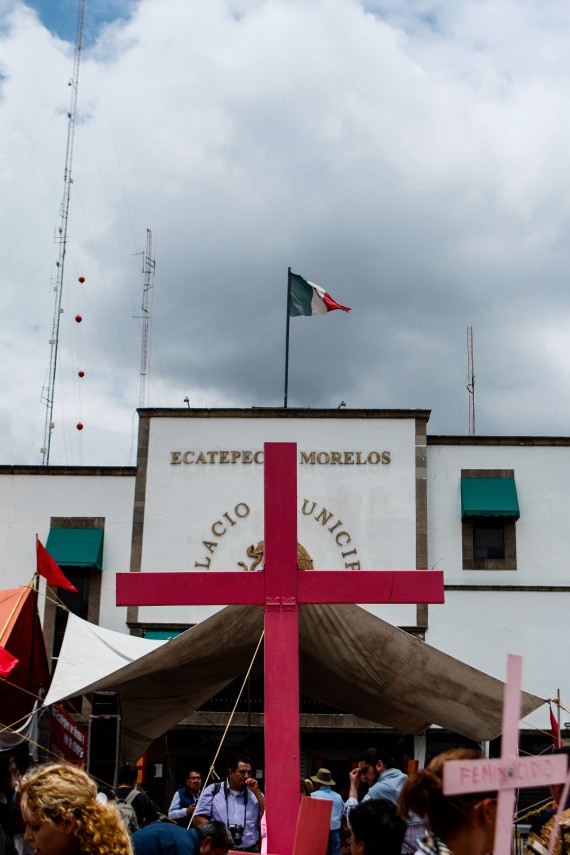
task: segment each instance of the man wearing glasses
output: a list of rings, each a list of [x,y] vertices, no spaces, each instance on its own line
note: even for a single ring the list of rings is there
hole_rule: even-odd
[[[249,852],[259,852],[260,838],[259,821],[265,810],[265,799],[259,788],[258,782],[252,775],[251,762],[247,756],[241,755],[230,759],[228,763],[228,775],[225,781],[209,785],[203,790],[195,810],[193,821],[196,825],[212,820],[222,821],[226,824],[234,840],[234,849]]]
[[[371,748],[362,753],[358,762],[358,767],[349,773],[350,781],[350,787],[349,798],[346,804],[349,808],[358,802],[358,788],[361,783],[366,783],[369,789],[363,800],[374,799],[385,799],[397,805],[399,794],[407,777],[404,773],[395,767],[395,761],[383,749]],[[353,803],[349,805],[350,799],[354,799]]]
[[[362,753],[358,762],[358,766],[349,773],[350,783],[349,796],[345,804],[345,812],[350,826],[350,810],[358,804],[359,787],[363,784],[368,785],[368,792],[362,797],[362,802],[379,799],[387,800],[397,805],[399,794],[408,776],[395,767],[395,761],[387,752],[377,748],[370,748]],[[425,825],[418,817],[412,816],[407,824],[406,833],[402,849],[402,855],[412,855],[417,851],[417,838],[422,838],[425,832]]]
[[[195,770],[189,770],[186,779],[186,786],[179,789],[174,795],[168,811],[169,818],[175,820],[178,825],[184,828],[188,828],[191,817],[194,811],[199,798],[202,782],[201,773]]]

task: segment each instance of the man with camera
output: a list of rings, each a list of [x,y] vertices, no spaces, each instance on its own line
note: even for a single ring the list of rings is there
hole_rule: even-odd
[[[228,778],[222,782],[211,784],[203,790],[194,813],[193,824],[197,825],[212,820],[222,821],[226,824],[233,838],[235,851],[258,852],[260,843],[259,821],[265,810],[265,799],[259,788],[258,782],[252,775],[251,763],[248,757],[239,754],[228,762]]]

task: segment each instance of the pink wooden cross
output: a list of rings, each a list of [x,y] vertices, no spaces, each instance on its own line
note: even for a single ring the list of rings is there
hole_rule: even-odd
[[[516,792],[519,788],[543,786],[564,781],[566,777],[567,758],[563,755],[543,755],[520,758],[518,754],[522,660],[520,656],[509,654],[507,658],[507,680],[505,685],[502,727],[501,758],[492,759],[447,761],[443,768],[443,792],[450,795],[498,790],[498,799],[495,835],[494,855],[511,855],[511,844]]]
[[[265,638],[264,643],[265,684],[264,716],[266,772],[265,787],[268,810],[268,851],[286,854],[293,852],[294,830],[291,819],[299,802],[300,767],[299,742],[298,605],[312,603],[440,603],[444,601],[443,573],[439,571],[411,570],[407,571],[299,570],[297,564],[297,452],[295,443],[264,443],[264,570],[256,572],[234,571],[213,571],[117,573],[117,605],[178,605],[249,604],[264,607]]]

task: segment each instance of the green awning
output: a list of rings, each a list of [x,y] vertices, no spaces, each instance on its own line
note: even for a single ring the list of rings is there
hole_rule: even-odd
[[[103,543],[104,529],[51,528],[47,539],[46,550],[60,567],[70,566],[75,567],[94,568],[102,571]]]
[[[182,634],[182,630],[177,631],[173,630],[147,630],[145,633],[145,638],[155,640],[167,640],[171,638],[174,638]]]
[[[461,478],[461,518],[482,517],[505,517],[519,519],[520,513],[515,482],[514,478]]]

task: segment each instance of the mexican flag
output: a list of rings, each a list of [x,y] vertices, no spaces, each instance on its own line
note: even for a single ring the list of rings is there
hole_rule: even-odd
[[[331,311],[339,309],[348,313],[351,309],[338,303],[320,286],[307,280],[294,273],[289,273],[289,300],[288,313],[290,317],[325,314]]]

